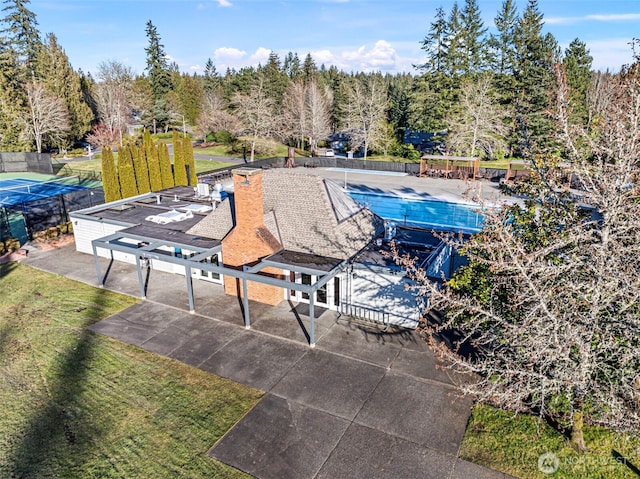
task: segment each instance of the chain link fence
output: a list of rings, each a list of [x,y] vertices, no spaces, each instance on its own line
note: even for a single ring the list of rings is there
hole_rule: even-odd
[[[46,174],[53,174],[53,168],[50,154],[46,153],[12,152],[2,152],[0,155],[0,173],[23,172],[30,172]]]

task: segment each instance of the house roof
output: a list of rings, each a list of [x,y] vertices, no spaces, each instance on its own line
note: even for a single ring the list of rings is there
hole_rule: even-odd
[[[283,170],[267,170],[262,173],[263,195],[263,210],[265,225],[271,233],[282,245],[285,250],[338,259],[348,259],[362,249],[375,237],[383,231],[383,221],[369,210],[361,206],[345,193],[336,183],[318,176],[294,174]],[[222,202],[220,206],[188,231],[188,234],[204,236],[215,239],[221,239],[228,234],[235,222],[234,204],[232,199]]]

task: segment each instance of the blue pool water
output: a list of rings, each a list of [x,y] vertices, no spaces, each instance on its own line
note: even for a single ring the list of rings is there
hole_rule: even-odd
[[[383,219],[392,221],[399,225],[403,225],[442,230],[449,230],[473,233],[481,230],[483,225],[483,219],[478,206],[437,200],[421,199],[410,199],[397,196],[355,192],[347,192],[354,200],[367,207]]]

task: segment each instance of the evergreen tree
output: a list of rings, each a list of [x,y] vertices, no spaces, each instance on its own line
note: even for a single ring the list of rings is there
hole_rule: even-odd
[[[447,37],[447,53],[444,59],[445,72],[452,78],[456,78],[462,73],[464,73],[466,53],[465,48],[465,41],[462,20],[462,15],[456,1],[453,6],[448,18],[446,30],[448,34]]]
[[[81,139],[90,131],[94,117],[93,112],[86,102],[79,74],[74,71],[65,52],[58,43],[55,35],[51,33],[47,35],[47,40],[40,50],[37,61],[36,77],[42,82],[49,91],[62,100],[68,109],[71,129],[65,143],[68,146]]]
[[[489,40],[489,45],[491,49],[491,63],[493,71],[500,75],[512,74],[514,70],[516,42],[515,35],[516,29],[518,22],[517,11],[514,0],[504,0],[500,11],[495,19],[495,24],[498,31],[497,35],[492,34]]]
[[[162,98],[170,89],[171,83],[171,79],[165,52],[156,28],[150,20],[146,23],[146,33],[149,44],[145,49],[147,58],[146,61],[147,66],[146,68],[153,95],[156,100]]]
[[[529,0],[527,7],[518,23],[516,30],[516,52],[514,78],[516,90],[514,98],[515,113],[517,125],[514,130],[515,136],[512,140],[512,146],[519,155],[528,156],[532,148],[542,150],[552,147],[552,123],[546,114],[549,104],[548,92],[552,89],[553,80],[552,59],[557,44],[551,35],[542,36],[543,16],[539,11],[537,0]]]
[[[403,130],[409,126],[409,109],[411,97],[411,92],[413,81],[410,74],[403,74],[393,78],[388,87],[389,95],[389,101],[388,120],[399,138]]]
[[[175,91],[179,105],[180,112],[184,117],[184,121],[191,126],[195,125],[198,117],[200,115],[201,107],[204,101],[204,91],[199,81],[193,76],[185,74],[178,78],[180,78],[179,84]]]
[[[301,63],[297,53],[293,52],[288,52],[284,60],[283,65],[283,70],[290,80],[295,80],[301,73]]]
[[[208,58],[206,63],[203,77],[202,81],[203,83],[202,87],[205,93],[218,91],[221,87],[221,79],[211,58]]]
[[[322,73],[322,79],[324,84],[330,89],[333,99],[333,101],[329,108],[330,122],[330,127],[332,131],[338,131],[347,114],[346,110],[347,98],[345,82],[347,77],[346,74],[338,70],[335,66],[332,66]]]
[[[138,195],[134,166],[129,145],[125,145],[118,149],[118,176],[121,190],[122,198],[129,198]]]
[[[448,35],[446,13],[442,7],[438,7],[436,11],[434,22],[431,23],[429,32],[425,38],[421,41],[421,49],[425,51],[427,55],[427,62],[417,67],[426,73],[444,73],[448,48]]]
[[[310,53],[308,53],[303,63],[302,70],[302,76],[305,83],[307,83],[316,78],[318,74],[318,70],[316,65]]]
[[[186,166],[185,164],[182,140],[179,138],[178,133],[174,130],[173,135],[174,172],[175,184],[177,186],[186,186],[189,184],[186,171]]]
[[[136,145],[134,142],[129,145],[134,166],[136,181],[136,186],[139,194],[147,193],[151,191],[149,176],[149,168],[146,157],[144,145]]]
[[[103,148],[101,161],[102,165],[102,181],[105,198],[105,202],[109,202],[118,200],[123,198],[122,197],[118,174],[115,164],[113,154],[110,148]]]
[[[26,7],[30,0],[4,0],[4,5],[3,12],[6,12],[3,21],[5,28],[0,31],[0,36],[6,38],[9,45],[13,47],[16,52],[21,63],[26,63],[30,70],[34,68],[41,43],[40,36],[37,25],[36,15]]]
[[[145,130],[143,134],[143,143],[148,166],[151,191],[159,191],[163,189],[159,152],[158,146],[153,143],[149,130]]]
[[[20,116],[25,107],[25,92],[16,73],[19,68],[18,58],[14,49],[9,46],[0,44],[0,151],[27,151],[29,146],[21,136],[22,126]]]
[[[162,181],[162,189],[166,189],[171,188],[175,186],[175,184],[170,157],[167,144],[165,143],[159,143],[158,146],[158,151],[161,177]]]
[[[271,52],[267,63],[260,71],[264,79],[265,91],[267,95],[271,98],[276,106],[282,105],[282,98],[289,83],[287,75],[281,68],[279,57],[275,52]]]
[[[462,59],[462,71],[467,74],[472,73],[477,73],[485,69],[487,65],[487,50],[485,46],[485,36],[487,29],[483,27],[483,22],[481,18],[480,11],[476,0],[465,0],[465,5],[461,14],[462,32],[462,39],[464,55]]]
[[[184,137],[182,141],[183,151],[183,155],[185,166],[188,172],[188,182],[191,187],[197,185],[198,179],[197,179],[195,163],[194,154],[192,144],[188,137]]]
[[[572,108],[570,121],[586,126],[588,119],[587,94],[591,83],[592,73],[592,59],[585,43],[576,38],[574,39],[566,50],[563,63],[565,67],[567,83],[570,89],[570,103]]]

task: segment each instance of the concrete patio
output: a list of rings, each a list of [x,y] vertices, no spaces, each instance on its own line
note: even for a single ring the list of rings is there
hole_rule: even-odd
[[[501,478],[506,475],[465,461],[457,456],[470,412],[471,400],[458,396],[448,371],[440,367],[436,358],[414,331],[383,334],[351,324],[329,311],[316,311],[316,348],[310,348],[305,330],[310,325],[304,306],[284,301],[275,307],[251,302],[251,329],[245,329],[240,301],[225,295],[222,286],[194,280],[195,314],[190,314],[184,277],[151,270],[149,276],[146,300],[92,326],[91,330],[265,391],[261,401],[208,452],[210,456],[259,478],[334,478],[338,477]],[[93,256],[77,253],[73,244],[47,252],[27,245],[29,252],[23,263],[93,285],[97,282]],[[114,262],[104,287],[139,297],[139,285],[135,265]],[[102,271],[107,271],[107,260],[101,259]]]

